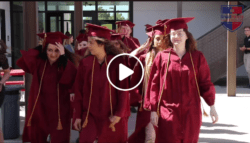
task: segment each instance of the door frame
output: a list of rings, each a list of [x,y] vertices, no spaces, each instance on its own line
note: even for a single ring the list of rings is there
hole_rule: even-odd
[[[64,29],[64,25],[63,21],[64,17],[62,12],[47,12],[46,15],[46,32],[51,32],[50,25],[50,17],[55,16],[56,16],[56,22],[57,26],[56,24],[57,28],[56,29],[58,29],[58,23],[57,23],[59,15],[61,18],[60,22],[61,20],[61,30],[64,34],[63,27]],[[55,30],[57,31],[59,30]]]

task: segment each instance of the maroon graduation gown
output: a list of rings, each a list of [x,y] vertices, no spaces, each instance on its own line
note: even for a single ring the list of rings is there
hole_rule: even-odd
[[[134,37],[130,37],[139,47],[140,45],[140,43],[138,39]]]
[[[133,106],[137,106],[138,108],[136,123],[136,125],[134,133],[129,137],[128,142],[131,143],[144,143],[145,141],[145,128],[148,124],[150,121],[150,111],[147,111],[142,108],[142,111],[139,110],[141,106],[142,98],[143,82],[145,81],[142,81],[140,85],[136,88],[135,89],[130,91],[130,105]],[[134,73],[131,77],[131,79],[130,83],[132,86],[136,85],[139,81],[141,77],[142,73],[141,69],[141,65],[138,63],[137,62],[134,68]],[[146,54],[144,54],[139,57],[139,60],[143,63],[143,67],[145,66],[145,62]]]
[[[75,50],[75,53],[81,56],[85,56],[84,55],[87,49],[87,47],[79,50]]]
[[[158,135],[157,133],[158,142],[167,142],[165,143],[181,142],[181,141],[190,143],[193,142],[198,142],[200,129],[202,122],[202,118],[200,102],[200,98],[198,94],[192,65],[189,53],[187,52],[181,60],[172,48],[171,48],[159,53],[158,53],[153,63],[146,93],[144,105],[145,109],[149,109],[152,111],[157,111],[158,101],[159,103],[160,94],[166,74],[169,52],[171,52],[170,62],[166,82],[164,87],[163,94],[162,98],[160,102],[160,115],[158,125]],[[209,106],[213,105],[215,101],[215,89],[210,76],[210,70],[206,60],[203,54],[199,50],[191,52],[197,77],[198,82],[201,95]]]
[[[80,135],[79,142],[93,142],[98,136],[98,142],[109,143],[113,142],[117,142],[122,143],[127,141],[128,121],[128,117],[130,116],[130,112],[129,99],[128,92],[118,90],[111,86],[112,105],[113,113],[116,116],[122,117],[121,118],[120,122],[115,125],[116,131],[117,132],[113,132],[109,127],[110,123],[109,118],[111,116],[110,101],[110,93],[109,82],[106,75],[106,71],[107,67],[105,62],[101,65],[99,64],[97,58],[95,61],[93,81],[91,103],[89,112],[88,123],[86,127],[81,129]],[[87,114],[89,103],[90,94],[92,77],[92,69],[94,58],[95,57],[91,55],[83,59],[80,63],[75,81],[75,118],[82,119],[82,125],[85,120]],[[122,80],[124,81],[119,81],[119,63],[125,64],[124,58],[122,56],[116,60],[114,60],[110,66],[110,78],[113,83],[118,86],[122,88],[128,88],[128,83],[127,79]],[[109,55],[107,57],[107,64],[115,56]]]
[[[25,124],[23,134],[23,142],[40,143],[45,143],[49,133],[51,136],[51,143],[56,142],[65,143],[70,141],[70,96],[68,92],[72,85],[73,85],[77,70],[72,62],[68,60],[65,70],[63,67],[58,70],[58,61],[51,65],[48,61],[47,64],[44,75],[42,83],[40,95],[33,114],[31,121],[31,126],[27,126],[27,124],[37,97],[41,78],[45,63],[45,60],[41,59],[38,55],[39,54],[38,50],[31,49],[27,51],[21,50],[22,56],[17,62],[16,64],[24,70],[24,71],[33,75],[32,82],[29,95],[28,104],[28,109],[27,114],[25,120]],[[57,85],[59,82],[59,95],[60,111],[61,121],[63,129],[61,130],[57,130],[58,122],[58,102]]]

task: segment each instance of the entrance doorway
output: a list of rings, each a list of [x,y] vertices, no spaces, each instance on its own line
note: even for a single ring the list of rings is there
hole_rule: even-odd
[[[46,14],[46,32],[52,32],[59,31],[65,34],[67,32],[71,33],[69,34],[74,34],[74,29],[73,24],[74,26],[74,13],[72,12],[50,12]]]

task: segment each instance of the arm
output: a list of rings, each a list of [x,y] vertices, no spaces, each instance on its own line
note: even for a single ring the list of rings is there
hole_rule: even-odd
[[[140,85],[136,88],[130,91],[130,105],[133,106],[137,106],[139,102],[140,103],[142,100],[142,95],[141,95],[142,93],[141,92],[143,89],[142,90],[143,86],[142,88],[143,84],[143,80]],[[140,62],[137,62],[134,68],[134,73],[131,77],[130,82],[131,86],[129,87],[135,86],[140,80],[142,74],[141,67],[139,63]],[[140,58],[139,58],[141,62],[142,60],[141,56]]]
[[[146,94],[144,98],[144,109],[146,110],[157,111],[157,107],[158,99],[160,88],[160,72],[161,54],[157,54],[157,55],[154,60],[153,64],[151,68],[151,71],[148,83]]]
[[[82,108],[83,98],[82,87],[83,89],[83,79],[84,81],[83,74],[84,76],[83,62],[81,61],[78,68],[75,80],[74,86],[75,98],[74,102],[75,106],[75,117],[79,119],[81,119],[82,114],[83,110]]]
[[[116,90],[117,91],[115,96],[117,96],[117,105],[118,105],[114,111],[114,116],[122,117],[126,117],[129,116],[130,112],[129,97],[129,93],[128,91],[124,91]],[[119,71],[118,67],[120,66],[117,66],[116,79],[116,81],[119,87],[124,88],[128,88],[128,78],[125,79],[121,81],[119,81]],[[118,63],[122,63],[125,64],[125,60],[123,58],[119,58],[123,61]],[[113,94],[112,96],[114,96]]]
[[[3,71],[4,73],[3,77],[0,82],[0,93],[2,90],[2,85],[9,79],[10,75],[10,70],[7,58],[6,57],[4,54],[1,54],[0,57],[2,64]]]
[[[210,70],[206,60],[203,54],[201,53],[200,52],[199,61],[200,65],[199,66],[199,73],[198,80],[200,91],[201,96],[203,97],[206,103],[210,106],[214,105],[215,99],[215,89],[213,83],[211,81]]]

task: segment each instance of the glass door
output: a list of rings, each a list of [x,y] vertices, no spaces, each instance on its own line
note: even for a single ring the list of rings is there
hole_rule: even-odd
[[[63,17],[63,13],[47,13],[47,19],[46,32],[54,32],[59,31],[63,33],[65,33],[64,30],[64,26],[63,19],[64,21]]]

